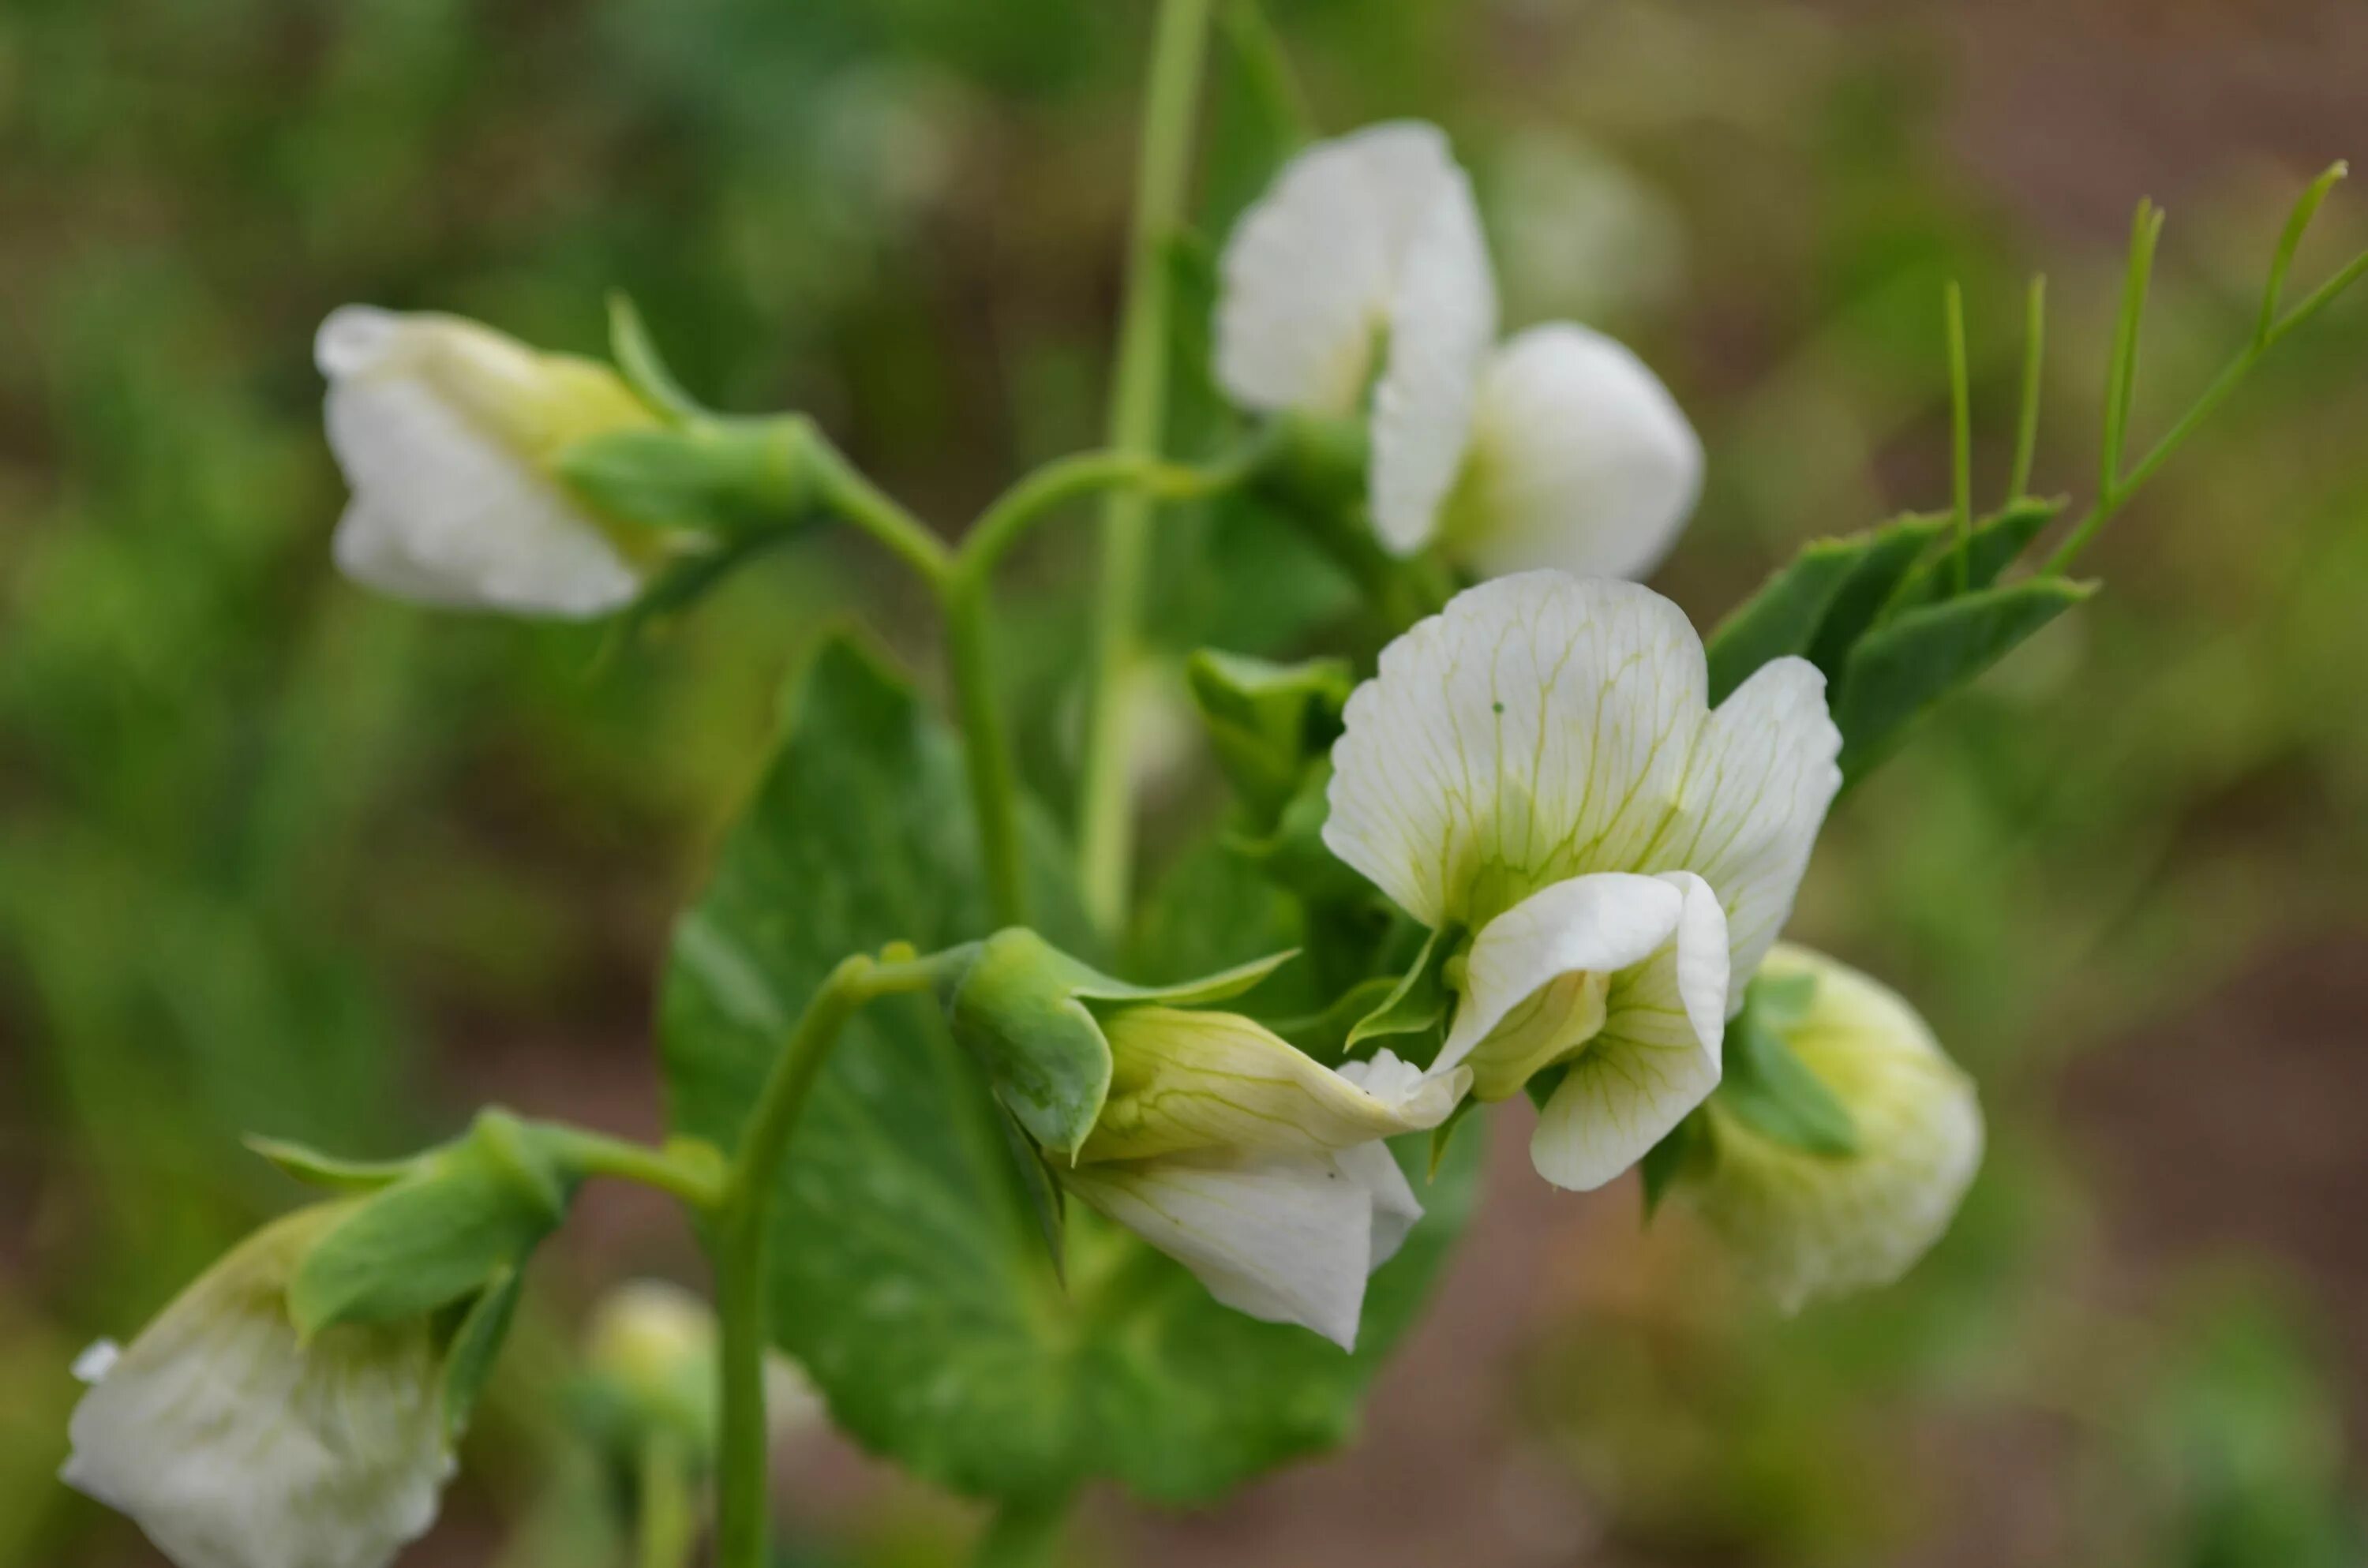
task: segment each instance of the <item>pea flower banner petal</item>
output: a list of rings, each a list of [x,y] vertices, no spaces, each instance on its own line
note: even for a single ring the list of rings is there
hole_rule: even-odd
[[[1455,562],[1485,575],[1544,566],[1626,577],[1645,574],[1668,551],[1699,494],[1702,460],[1699,440],[1666,388],[1630,351],[1603,335],[1566,322],[1532,328],[1495,348],[1498,308],[1485,234],[1470,184],[1435,127],[1392,121],[1314,145],[1294,158],[1237,224],[1224,255],[1215,326],[1217,378],[1242,408],[1338,420],[1370,413],[1366,488],[1372,529],[1388,551],[1408,557],[1438,543]]]
[[[1713,711],[1701,642],[1674,604],[1634,585],[1536,571],[1472,588],[1383,651],[1378,676],[1351,696],[1335,754],[1326,844],[1423,925],[1469,934],[1451,971],[1460,996],[1440,1067],[1470,1066],[1480,1098],[1505,1098],[1542,1072],[1558,1073],[1531,1150],[1540,1172],[1561,1186],[1593,1187],[1623,1171],[1717,1084],[1723,1022],[1741,1006],[1744,985],[1782,926],[1840,776],[1819,673],[1802,659],[1778,659]]]
[[[596,617],[624,606],[639,593],[646,565],[623,530],[589,512],[552,477],[552,466],[567,445],[591,437],[656,425],[656,419],[610,370],[589,360],[542,353],[461,318],[346,305],[330,314],[317,334],[314,358],[329,386],[324,409],[329,442],[353,493],[336,536],[335,558],[349,578],[384,593],[429,605],[565,618]]]

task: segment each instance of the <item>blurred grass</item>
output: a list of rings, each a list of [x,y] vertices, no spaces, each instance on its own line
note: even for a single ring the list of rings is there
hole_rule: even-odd
[[[16,0],[0,24],[0,1564],[134,1560],[124,1530],[53,1486],[74,1346],[131,1327],[238,1229],[290,1197],[234,1141],[251,1130],[378,1153],[451,1125],[523,1041],[548,1062],[639,1062],[654,956],[718,823],[759,757],[775,678],[825,614],[868,606],[926,654],[913,595],[859,549],[823,540],[768,563],[655,645],[421,614],[370,600],[333,576],[324,546],[342,495],[320,440],[310,330],[341,301],[459,309],[550,346],[598,348],[603,290],[631,289],[689,384],[724,407],[813,409],[880,478],[940,519],[964,516],[1022,464],[1095,439],[1116,285],[1142,8],[1094,0],[551,0],[529,6],[448,0]],[[1900,984],[1983,1080],[1996,1153],[1957,1234],[1901,1290],[1791,1325],[1759,1326],[1664,1289],[1634,1317],[1542,1331],[1525,1406],[1536,1440],[1597,1497],[1623,1561],[1987,1561],[1915,1546],[2044,1493],[2087,1561],[2294,1568],[2343,1551],[2364,1342],[2341,1382],[2313,1336],[2364,1314],[2314,1257],[2265,1259],[2278,1288],[2173,1305],[2179,1258],[2132,1285],[2054,1085],[2077,1055],[2165,1029],[2286,951],[2356,971],[2368,875],[2368,578],[2367,314],[2354,304],[2283,354],[2094,558],[2110,591],[1937,722],[1838,818],[1803,903],[1799,930]],[[2221,119],[2164,149],[2067,133],[2046,210],[1984,161],[2094,110],[1998,91],[2047,40],[1999,46],[1976,8],[1914,21],[1777,6],[1277,1],[1326,127],[1411,112],[1448,124],[1476,168],[1513,323],[1573,312],[1636,340],[1694,415],[1714,456],[1704,514],[1661,583],[1706,624],[1802,539],[1942,496],[1939,290],[1967,286],[1987,483],[2002,483],[2023,271],[2046,266],[2055,305],[2042,488],[2087,483],[2120,213],[2060,190],[2177,191],[2138,412],[2158,421],[2240,340],[2283,203],[2340,145],[2346,125]],[[1036,774],[1053,778],[1073,722],[1074,618],[1052,610],[1087,562],[1081,531],[1030,553],[1008,618]],[[1178,568],[1160,624],[1257,630],[1244,590],[1292,581],[1238,533]],[[1901,1445],[1900,1431],[2035,1423],[2062,1477],[1975,1477],[1947,1439]],[[2194,72],[2256,70],[2260,18],[2205,4],[2183,26]],[[2339,193],[2297,277],[2368,235],[2356,198]],[[2098,4],[2063,25],[2092,51],[2146,23]],[[2088,1381],[2055,1375],[2125,1336],[2148,1347]],[[2323,1092],[2357,1094],[2362,1067],[2332,1056]],[[2304,70],[2314,22],[2266,45]]]

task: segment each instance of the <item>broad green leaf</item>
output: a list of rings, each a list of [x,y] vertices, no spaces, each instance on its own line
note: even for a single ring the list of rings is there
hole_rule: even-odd
[[[2043,531],[2062,509],[2062,501],[2026,499],[2015,502],[1973,528],[1967,543],[1964,593],[1989,588],[2038,534]],[[1896,617],[1904,611],[1956,596],[1954,542],[1952,539],[1905,578],[1885,611],[1886,618]]]
[[[504,1269],[519,1265],[564,1216],[571,1187],[536,1146],[532,1129],[502,1113],[487,1111],[466,1136],[429,1155],[417,1173],[361,1200],[306,1253],[289,1287],[289,1310],[307,1335],[343,1322],[382,1322],[427,1313],[477,1292]]]
[[[779,1186],[771,1281],[776,1336],[816,1379],[844,1430],[924,1477],[972,1494],[1041,1497],[1101,1475],[1165,1502],[1211,1498],[1283,1460],[1338,1443],[1351,1430],[1364,1388],[1393,1340],[1407,1326],[1470,1201],[1477,1150],[1468,1139],[1424,1197],[1432,1213],[1371,1287],[1360,1348],[1352,1358],[1304,1329],[1258,1323],[1216,1305],[1188,1272],[1085,1211],[1070,1211],[1068,1289],[1046,1264],[1039,1221],[984,1078],[926,998],[877,1003],[856,1019],[816,1080]],[[707,892],[679,926],[662,1008],[674,1118],[681,1130],[732,1145],[784,1026],[842,954],[903,937],[927,949],[983,937],[988,930],[956,746],[903,684],[844,643],[829,644],[809,670],[799,720],[723,851]]]
[[[1868,635],[1853,651],[1842,678],[1834,714],[1843,737],[1840,763],[1846,785],[1862,777],[1917,717],[1953,691],[1968,684],[2019,643],[2094,592],[2094,585],[2045,576],[1974,594],[1902,613]]]

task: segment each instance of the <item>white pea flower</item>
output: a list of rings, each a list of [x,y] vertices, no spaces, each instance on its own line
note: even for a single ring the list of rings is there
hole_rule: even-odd
[[[1437,543],[1452,560],[1484,575],[1546,566],[1597,575],[1638,576],[1652,570],[1674,542],[1699,494],[1703,455],[1694,432],[1661,382],[1629,351],[1605,335],[1569,323],[1536,327],[1497,345],[1497,306],[1486,243],[1470,185],[1436,127],[1393,121],[1316,144],[1296,156],[1239,222],[1224,251],[1215,326],[1217,377],[1236,403],[1260,412],[1352,417],[1371,400],[1368,491],[1373,527],[1385,548],[1404,557]]]
[[[1457,944],[1445,972],[1460,996],[1434,1072],[1470,1070],[1477,1098],[1506,1098],[1541,1072],[1560,1072],[1532,1139],[1532,1160],[1544,1178],[1565,1188],[1593,1189],[1622,1173],[1717,1085],[1725,1020],[1741,1006],[1746,983],[1782,926],[1840,773],[1820,673],[1798,657],[1773,660],[1711,710],[1702,642],[1670,601],[1634,585],[1534,571],[1471,588],[1383,651],[1377,676],[1352,695],[1334,758],[1325,843],[1412,916]]]
[[[335,557],[348,577],[385,594],[430,605],[561,618],[590,618],[619,608],[636,597],[650,562],[649,541],[592,512],[556,480],[552,466],[564,449],[590,437],[657,424],[655,417],[608,367],[578,357],[543,353],[462,317],[348,305],[331,312],[315,337],[315,361],[329,383],[324,407],[328,440],[353,493],[335,536]]]
[[[1806,949],[1782,944],[1770,952],[1759,972],[1770,978],[1810,977],[1815,983],[1804,1017],[1782,1031],[1793,1051],[1850,1112],[1858,1152],[1844,1155],[1811,1152],[1765,1136],[1713,1098],[1707,1108],[1707,1135],[1691,1153],[1671,1191],[1701,1214],[1746,1274],[1789,1312],[1814,1300],[1890,1284],[1903,1275],[1944,1233],[1981,1160],[1985,1126],[1973,1083],[1942,1051],[1923,1019],[1897,994],[1857,971]]]
[[[1302,1324],[1349,1349],[1354,1346],[1368,1275],[1395,1255],[1423,1210],[1383,1138],[1439,1126],[1463,1093],[1462,1075],[1429,1076],[1387,1053],[1333,1071],[1248,1018],[1228,1014],[1146,1005],[1117,1012],[1102,1022],[1114,1063],[1109,1096],[1093,1131],[1059,1178],[1076,1197],[1188,1267],[1220,1302],[1256,1318]]]
[[[75,1369],[94,1383],[70,1418],[71,1454],[60,1474],[66,1483],[131,1517],[177,1568],[380,1568],[431,1524],[452,1465],[441,1414],[440,1357],[426,1317],[390,1324],[338,1324],[302,1340],[285,1305],[286,1287],[306,1250],[347,1211],[336,1205],[302,1210],[259,1231],[213,1266],[120,1353],[85,1353]]]

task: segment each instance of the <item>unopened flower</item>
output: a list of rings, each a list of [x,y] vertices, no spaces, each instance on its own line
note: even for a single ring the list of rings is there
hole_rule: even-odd
[[[1773,660],[1711,710],[1702,644],[1679,609],[1635,585],[1536,571],[1475,586],[1392,644],[1347,707],[1323,837],[1331,850],[1452,947],[1442,971],[1459,997],[1434,1073],[1469,1067],[1477,1098],[1499,1099],[1552,1073],[1531,1153],[1540,1174],[1563,1187],[1594,1188],[1627,1169],[1718,1083],[1724,1024],[1784,922],[1839,774],[1820,673],[1798,657]]]
[[[1788,1312],[1817,1299],[1890,1284],[1907,1271],[1946,1230],[1981,1160],[1985,1127],[1973,1083],[1942,1051],[1923,1019],[1898,994],[1828,957],[1782,944],[1764,960],[1762,977],[1812,981],[1804,1012],[1781,1028],[1787,1046],[1850,1114],[1855,1153],[1817,1153],[1770,1136],[1713,1097],[1705,1108],[1702,1136],[1691,1140],[1671,1193],[1701,1214],[1746,1274]]]
[[[1261,1320],[1297,1323],[1353,1349],[1368,1275],[1395,1255],[1423,1210],[1383,1138],[1438,1126],[1464,1089],[1461,1076],[1429,1077],[1387,1053],[1333,1071],[1244,1016],[1151,1005],[1119,1009],[1101,1023],[1114,1062],[1109,1095],[1094,1130],[1058,1176],[1075,1196],[1183,1264],[1224,1304]]]
[[[353,493],[336,535],[339,567],[359,583],[397,597],[433,605],[569,618],[593,617],[620,608],[638,594],[648,562],[648,541],[591,511],[553,477],[553,464],[566,447],[589,437],[657,424],[655,416],[608,367],[572,356],[545,354],[469,320],[439,314],[402,314],[365,306],[345,306],[330,313],[316,336],[315,361],[329,383],[325,404],[327,438]]]
[[[1497,346],[1497,306],[1486,243],[1469,183],[1435,127],[1393,121],[1316,144],[1295,157],[1238,224],[1224,252],[1216,327],[1217,376],[1244,408],[1338,419],[1371,410],[1367,494],[1374,529],[1386,549],[1403,557],[1437,544],[1455,562],[1485,575],[1547,565],[1598,575],[1641,576],[1665,555],[1696,501],[1702,466],[1699,439],[1662,384],[1630,351],[1600,334],[1566,323],[1534,328]]]
[[[61,1473],[66,1483],[131,1517],[177,1568],[380,1568],[430,1525],[451,1465],[441,1406],[440,1357],[427,1317],[378,1324],[339,1324],[303,1339],[288,1313],[286,1289],[302,1255],[347,1210],[328,1205],[300,1210],[254,1234],[187,1290],[120,1355],[85,1356],[76,1369],[96,1380],[70,1419],[71,1454]]]

